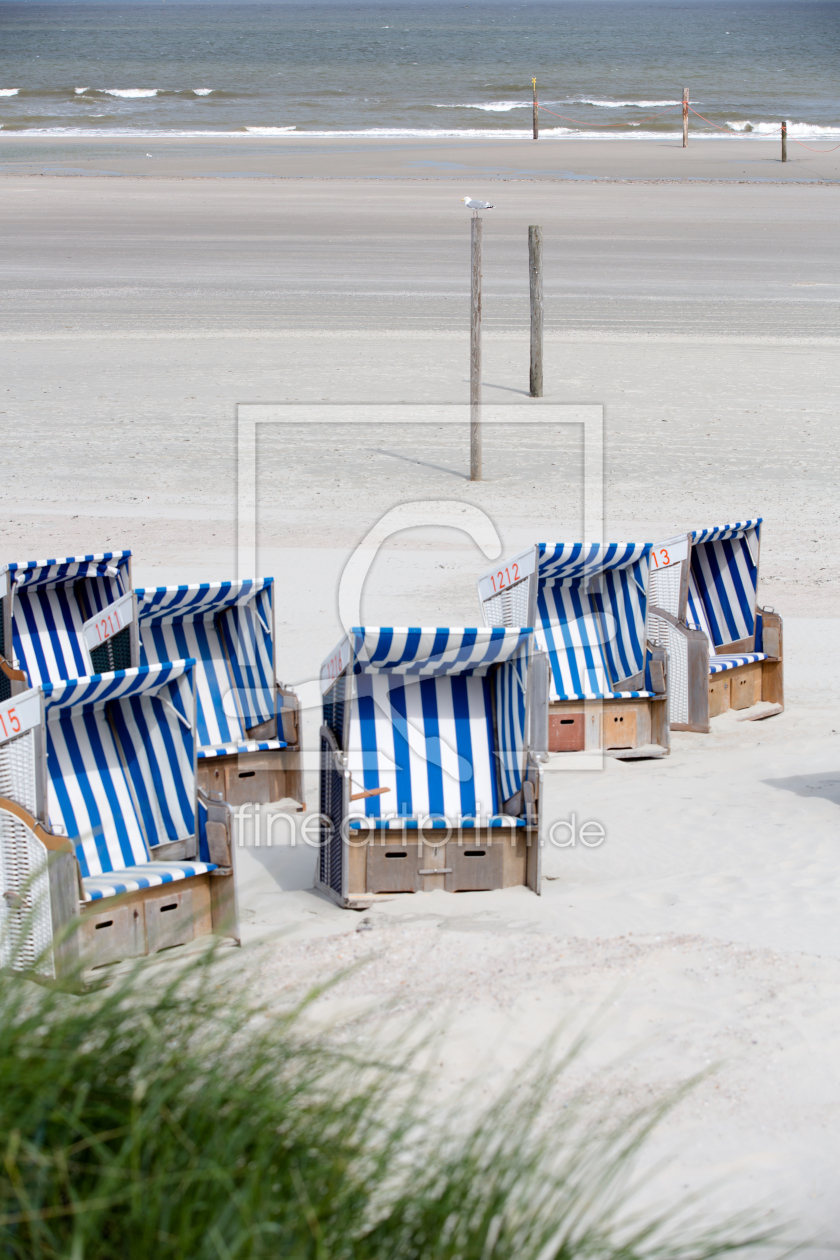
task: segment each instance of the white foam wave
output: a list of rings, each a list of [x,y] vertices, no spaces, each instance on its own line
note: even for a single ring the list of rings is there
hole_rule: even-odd
[[[664,107],[682,104],[681,100],[635,100],[609,101],[599,98],[570,98],[557,104],[582,104],[605,108],[615,109],[632,107],[645,108]]]
[[[508,112],[516,109],[532,107],[533,101],[495,101],[482,103],[465,103],[435,104],[434,108],[449,109],[474,109],[489,112]]]
[[[0,97],[9,97],[17,95],[20,89],[13,88],[15,89],[10,88],[8,89],[0,89]]]
[[[103,93],[114,97],[131,99],[155,97],[158,93],[158,89],[150,89],[134,88],[132,89],[96,89]]]
[[[273,136],[301,142],[320,138],[334,140],[363,138],[474,139],[531,139],[531,129],[507,128],[503,129],[479,128],[373,128],[350,130],[299,130],[294,127],[278,128],[247,127],[237,130],[140,129],[135,127],[113,128],[54,127],[18,129],[14,134],[74,137],[106,137],[156,140],[177,139],[259,139]],[[558,126],[540,129],[541,138],[612,141],[662,140],[665,133],[648,129],[617,133]],[[751,139],[767,139],[760,133],[739,134],[697,130],[691,133],[691,141],[722,140],[732,143],[749,143]],[[824,128],[825,138],[840,137],[840,130]]]
[[[90,90],[89,86],[85,87],[76,87],[73,92],[77,95],[81,95],[85,93]]]
[[[207,96],[211,94],[214,90],[209,88],[195,88],[191,90],[194,95],[201,97]]]
[[[812,125],[805,123],[793,123],[789,122],[787,131],[788,137],[801,139],[840,138],[840,127]],[[743,120],[731,121],[727,120],[726,125],[734,131],[743,134],[752,134],[758,137],[771,135],[775,136],[780,134],[781,123],[777,122],[762,122],[754,123],[749,120]]]

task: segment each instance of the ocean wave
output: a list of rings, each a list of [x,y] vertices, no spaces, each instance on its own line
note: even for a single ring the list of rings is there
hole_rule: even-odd
[[[10,97],[18,95],[20,89],[14,88],[8,88],[6,89],[0,89],[0,97]]]
[[[605,108],[612,108],[616,109],[629,107],[648,108],[673,106],[682,104],[682,100],[637,100],[609,101],[598,98],[570,98],[563,101],[555,102],[546,102],[546,104],[554,103],[559,104],[582,104]]]
[[[129,89],[95,89],[106,95],[121,98],[131,99],[155,97],[158,93],[158,89],[142,88],[133,88]]]
[[[840,138],[840,128],[836,127],[788,122],[787,135],[791,138],[813,139],[826,138]],[[754,123],[748,120],[731,121],[727,120],[726,125],[735,132],[742,134],[752,134],[758,137],[780,134],[781,122],[762,122]]]
[[[210,88],[194,88],[190,89],[194,95],[201,97],[208,96],[215,90]]]
[[[533,101],[495,101],[483,103],[468,103],[434,104],[433,108],[446,109],[473,109],[491,112],[508,112],[515,109],[526,108],[532,108]]]
[[[286,138],[293,141],[322,138],[334,140],[368,138],[381,138],[531,140],[531,128],[421,128],[377,127],[340,130],[301,129],[294,127],[271,127],[247,126],[232,130],[118,127],[25,127],[7,123],[0,127],[6,134],[82,138],[104,137],[141,140],[202,139],[212,140]],[[557,126],[540,128],[540,137],[547,139],[591,140],[610,141],[662,140],[680,134],[677,129],[670,131],[643,129],[616,133],[582,128]],[[747,133],[704,131],[691,132],[691,142],[722,140],[742,144],[769,138],[765,134],[757,132]],[[820,133],[810,138],[840,138],[840,128],[811,129]]]

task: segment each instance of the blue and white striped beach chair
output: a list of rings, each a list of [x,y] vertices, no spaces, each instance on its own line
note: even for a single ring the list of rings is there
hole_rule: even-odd
[[[655,547],[651,559],[649,635],[668,650],[670,723],[673,729],[708,732],[710,719],[731,708],[744,710],[762,701],[783,707],[783,651],[782,618],[771,609],[757,608],[761,517],[680,535]]]
[[[322,833],[317,885],[341,904],[359,907],[376,895],[396,892],[480,890],[525,884],[539,891],[539,763],[531,754],[530,723],[540,702],[535,693],[532,629],[402,629],[354,628],[322,666],[321,797]]]
[[[294,693],[275,682],[273,578],[137,589],[142,664],[192,657],[196,662],[196,683],[199,785],[206,791],[219,791],[232,804],[274,801],[289,797],[302,801],[298,729],[299,704]]]
[[[0,931],[5,965],[57,976],[72,971],[78,957],[95,966],[181,944],[214,930],[237,937],[230,812],[225,803],[197,793],[195,773],[194,665],[189,660],[43,684],[0,704],[0,880],[3,890]],[[61,939],[74,922],[77,929],[68,940]],[[51,850],[55,858],[47,870],[46,859]]]
[[[485,625],[514,625],[521,619],[535,626],[538,645],[548,653],[551,680],[547,743],[549,753],[603,749],[620,758],[665,756],[670,750],[666,695],[665,652],[647,642],[646,625],[650,544],[553,544],[539,543],[482,575],[477,584]]]
[[[130,551],[108,553],[10,564],[0,568],[0,597],[2,601],[2,631],[0,645],[0,702],[17,692],[45,681],[72,679],[139,664],[135,600],[131,582]]]

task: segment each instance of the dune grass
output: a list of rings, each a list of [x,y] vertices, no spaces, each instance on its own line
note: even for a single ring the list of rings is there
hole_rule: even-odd
[[[304,1033],[299,1011],[277,1018],[262,1011],[241,965],[234,967],[211,950],[180,966],[139,966],[99,991],[73,996],[6,974],[0,980],[0,1255],[17,1260],[115,1260],[119,1258],[206,1260],[272,1257],[314,1260],[573,1260],[705,1260],[767,1240],[745,1220],[710,1229],[678,1212],[636,1220],[628,1213],[634,1155],[656,1120],[662,1105],[609,1124],[571,1107],[561,1125],[540,1125],[546,1073],[469,1121],[432,1123],[423,1099],[435,1096],[412,1059],[394,1065],[357,1061],[333,1042]]]

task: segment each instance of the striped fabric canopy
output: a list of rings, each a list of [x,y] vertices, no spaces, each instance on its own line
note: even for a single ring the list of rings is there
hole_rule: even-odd
[[[621,570],[633,565],[649,556],[652,544],[615,543],[607,544],[555,544],[539,543],[538,548],[537,573],[541,584],[551,581],[574,581],[585,576],[593,576],[609,570]]]
[[[130,589],[129,551],[8,565],[14,592],[12,608],[12,650],[33,685],[51,680],[80,678],[91,672],[90,656],[83,637],[83,624]]]
[[[752,520],[695,531],[690,535],[692,542],[687,614],[687,621],[707,633],[710,643],[710,653],[714,655],[714,648],[751,638],[756,630],[756,604],[761,517]]]
[[[651,544],[542,544],[538,548],[537,620],[548,652],[551,668],[552,700],[648,697],[655,693],[642,690],[616,690],[616,684],[645,670],[647,658],[645,628],[647,605],[647,587]]]
[[[496,737],[496,756],[498,764],[500,793],[502,801],[506,801],[521,789],[524,770],[527,711],[527,675],[534,642],[529,638],[517,656],[501,664],[491,677],[494,692]]]
[[[247,730],[276,717],[272,615],[273,578],[137,589],[141,658],[143,663],[160,662],[188,657],[196,660],[197,730],[200,756],[215,756],[264,748],[275,749],[287,746],[282,740],[248,741]]]
[[[351,631],[356,691],[350,708],[348,758],[352,792],[385,787],[386,793],[350,803],[351,826],[371,825],[389,827],[500,825],[499,805],[520,790],[524,768],[527,671],[533,634],[530,629],[364,628]]]
[[[493,754],[494,746],[491,691],[487,678],[474,675],[443,676],[408,679],[405,675],[363,674],[358,678],[358,692],[351,707],[349,753],[352,793],[365,789],[388,787],[386,794],[350,803],[350,816],[380,819],[390,814],[396,823],[432,816],[435,820],[454,822],[464,817],[496,815],[499,807]]]
[[[50,822],[74,840],[83,877],[100,876],[150,861],[150,846],[196,835],[192,677],[193,662],[181,662],[162,666],[142,667],[70,682],[43,684],[47,725],[48,808]]]
[[[128,562],[131,556],[130,549],[118,552],[101,553],[60,559],[51,559],[8,564],[8,570],[16,587],[34,588],[54,585],[63,586],[72,585],[77,580],[104,576],[119,579],[124,584],[119,593],[128,588]]]
[[[534,633],[530,628],[410,628],[354,627],[351,632],[355,673],[436,676],[464,674],[485,674],[496,665],[517,657]]]

